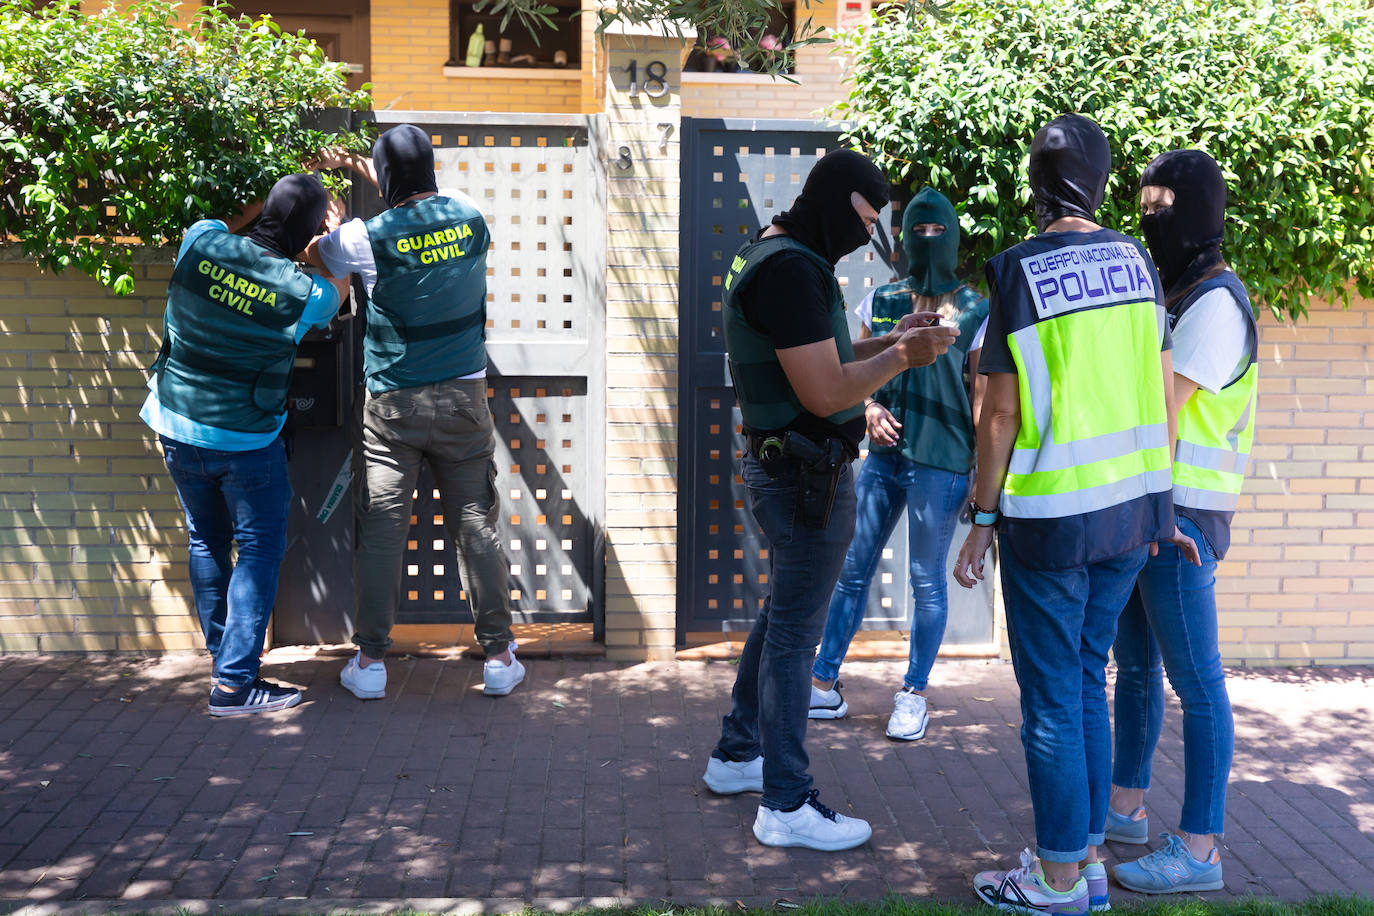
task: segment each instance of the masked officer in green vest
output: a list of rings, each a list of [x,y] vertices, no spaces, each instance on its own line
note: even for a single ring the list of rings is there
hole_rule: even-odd
[[[1038,848],[1024,851],[1020,868],[977,874],[974,888],[985,902],[1004,909],[1032,909],[1054,914],[1079,914],[1108,905],[1105,870],[1096,853],[1103,840],[1110,783],[1110,734],[1105,695],[1105,664],[1118,619],[1153,542],[1177,537],[1171,497],[1172,373],[1162,288],[1143,244],[1095,223],[1112,160],[1107,139],[1094,121],[1066,114],[1036,132],[1029,155],[1029,176],[1039,234],[993,257],[986,268],[991,309],[979,369],[989,377],[977,431],[978,464],[971,513],[974,526],[959,554],[954,575],[966,587],[982,577],[984,556],[997,526],[1010,649],[1021,694],[1025,753]]]
[[[908,367],[931,364],[958,336],[932,313],[909,314],[888,334],[851,343],[835,266],[839,259],[866,243],[889,196],[888,182],[874,165],[856,152],[838,151],[822,157],[809,174],[797,201],[735,255],[724,282],[724,332],[731,372],[748,442],[741,469],[754,514],[768,543],[770,592],[745,644],[720,740],[708,763],[703,782],[715,793],[763,792],[753,830],[761,844],[840,851],[864,843],[872,833],[867,821],[836,813],[821,803],[812,785],[805,746],[811,666],[824,624],[827,605],[854,529],[855,503],[850,463],[864,434],[863,398]]]
[[[191,225],[183,239],[169,286],[163,341],[140,416],[159,435],[164,457],[186,514],[192,589],[207,648],[213,659],[209,714],[225,717],[286,708],[301,702],[300,691],[258,678],[259,662],[285,548],[290,489],[282,431],[297,345],[310,328],[327,326],[336,313],[347,284],[305,274],[293,262],[320,227],[328,203],[324,188],[314,176],[292,175],[278,181],[263,203],[254,229],[246,236],[233,235],[259,208],[250,206],[233,223],[206,219]]]
[[[1178,436],[1173,469],[1173,501],[1180,529],[1195,540],[1201,556],[1198,563],[1166,544],[1147,563],[1119,622],[1114,654],[1118,671],[1115,694],[1113,785],[1105,838],[1126,843],[1147,843],[1150,829],[1143,804],[1164,712],[1163,667],[1182,704],[1185,782],[1179,826],[1160,849],[1136,861],[1119,864],[1113,873],[1124,887],[1146,893],[1186,893],[1218,889],[1224,885],[1215,837],[1224,827],[1227,782],[1234,746],[1234,726],[1218,645],[1214,571],[1230,545],[1230,529],[1253,436],[1258,376],[1258,332],[1246,288],[1221,258],[1226,190],[1218,163],[1201,150],[1174,150],[1155,157],[1140,179],[1142,229],[1164,286],[1173,340],[1174,401],[1178,408]]]
[[[368,221],[352,220],[312,244],[307,257],[334,270],[357,271],[367,292],[364,368],[366,387],[363,427],[366,490],[357,561],[358,593],[354,641],[360,649],[341,671],[341,684],[361,700],[382,698],[386,688],[385,656],[399,603],[404,549],[410,526],[412,495],[422,462],[429,465],[439,491],[446,525],[456,549],[463,584],[476,619],[476,638],[485,652],[484,685],[487,695],[508,695],[524,677],[525,667],[514,657],[507,566],[495,529],[497,512],[494,423],[487,401],[485,329],[487,225],[475,202],[458,189],[437,189],[433,148],[428,134],[414,125],[398,125],[378,138],[370,159],[344,155],[327,156],[321,167],[349,167],[377,186],[389,209]]]

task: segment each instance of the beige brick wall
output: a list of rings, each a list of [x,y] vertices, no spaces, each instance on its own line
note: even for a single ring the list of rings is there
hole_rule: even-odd
[[[608,140],[607,333],[607,489],[606,636],[608,657],[624,659],[667,658],[673,655],[676,636],[676,539],[678,286],[680,187],[680,129],[679,40],[646,35],[613,35],[607,41],[606,111]],[[652,59],[667,63],[669,92],[658,99],[628,94],[626,70],[632,60],[641,76]],[[620,148],[625,147],[631,160],[625,169],[618,164]]]
[[[168,265],[136,267],[137,296],[121,299],[106,295],[94,282],[74,276],[54,277],[25,264],[0,263],[0,651],[137,650],[189,649],[203,644],[189,598],[182,516],[154,438],[137,417],[145,392],[145,366],[152,362],[160,336]]]
[[[1233,546],[1217,577],[1221,651],[1226,660],[1278,664],[1374,662],[1374,373],[1374,302],[1358,299],[1350,310],[1317,302],[1304,322],[1282,325],[1266,314],[1262,319],[1261,372],[1257,432],[1250,470],[1235,521]]]
[[[189,649],[201,644],[186,578],[183,520],[154,439],[138,419],[145,376],[159,340],[167,266],[139,266],[137,296],[119,300],[83,278],[46,276],[30,265],[3,263],[0,277],[0,652]],[[1228,664],[1374,663],[1374,376],[1374,302],[1360,299],[1351,310],[1316,303],[1308,320],[1288,326],[1263,318],[1259,426],[1251,470],[1236,519],[1232,552],[1217,574],[1221,648]],[[612,146],[633,145],[633,169],[611,168],[608,229],[607,410],[607,644],[614,659],[662,658],[672,653],[676,613],[677,149],[658,149],[659,125],[675,108],[639,106],[612,88],[609,131]]]

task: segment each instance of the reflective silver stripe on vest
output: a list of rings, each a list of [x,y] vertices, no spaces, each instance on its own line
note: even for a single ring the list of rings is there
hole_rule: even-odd
[[[1175,505],[1198,509],[1224,512],[1229,511],[1234,511],[1238,502],[1238,494],[1232,494],[1184,486],[1173,486],[1173,500]]]
[[[1227,433],[1227,440],[1235,451],[1239,451],[1239,437],[1249,424],[1257,393],[1257,385],[1253,390],[1244,410],[1236,423]]]
[[[1171,470],[1165,469],[1135,475],[1113,483],[1062,494],[1044,495],[1014,495],[1003,493],[1000,503],[1001,514],[1011,518],[1063,518],[1103,510],[1155,493],[1168,492],[1172,487]]]
[[[1043,440],[1039,449],[1014,449],[1008,471],[1015,474],[1029,474],[1034,472],[1057,471],[1132,454],[1142,450],[1159,448],[1168,449],[1168,424],[1153,424],[1074,441],[1063,445]]]
[[[1168,423],[1146,425],[1062,444],[1055,443],[1053,436],[1051,382],[1038,335],[1033,325],[1013,333],[1019,345],[1029,388],[1035,422],[1040,432],[1040,447],[1014,449],[1007,472],[1023,475],[1041,471],[1057,471],[1124,456],[1143,450],[1168,447]]]
[[[1221,448],[1204,446],[1181,440],[1177,444],[1175,462],[1199,468],[1229,473],[1244,474],[1248,460],[1248,454]]]

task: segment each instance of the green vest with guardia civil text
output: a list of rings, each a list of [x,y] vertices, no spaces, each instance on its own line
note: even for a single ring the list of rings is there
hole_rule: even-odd
[[[169,287],[163,346],[152,369],[157,375],[157,399],[166,408],[205,425],[238,432],[261,433],[275,430],[285,409],[297,347],[297,329],[313,288],[313,280],[288,260],[243,237],[213,229],[199,236],[177,262]]]
[[[374,393],[423,385],[473,374],[485,367],[486,265],[489,234],[481,213],[468,202],[439,194],[390,209],[366,222],[378,276],[366,310],[367,325],[364,343],[364,372],[368,390]]]

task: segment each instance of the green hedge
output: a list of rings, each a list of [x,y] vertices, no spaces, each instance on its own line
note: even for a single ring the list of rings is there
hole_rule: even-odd
[[[198,9],[188,28],[179,27],[171,3],[145,0],[121,14],[111,9],[88,17],[70,0],[35,11],[28,2],[0,2],[0,169],[4,169],[0,205],[0,233],[49,270],[79,269],[124,295],[134,287],[129,268],[132,244],[160,245],[177,238],[196,218],[233,216],[245,202],[261,197],[278,177],[298,170],[328,142],[361,147],[367,140],[360,134],[338,135],[311,127],[319,108],[367,109],[369,94],[346,90],[346,65],[329,62],[313,41],[283,32],[272,20],[230,16],[217,5]]]
[[[1111,141],[1115,163],[1100,221],[1124,232],[1138,234],[1137,180],[1143,168],[1157,153],[1186,146],[1204,149],[1221,163],[1230,191],[1226,256],[1259,302],[1280,316],[1304,314],[1309,296],[1349,301],[1351,286],[1367,297],[1374,292],[1374,17],[1367,0],[954,0],[890,6],[841,40],[854,57],[851,96],[832,113],[852,123],[850,140],[874,156],[897,182],[937,187],[962,210],[970,264],[976,264],[1034,231],[1025,174],[1029,143],[1036,128],[1060,113],[1076,111],[1097,119]]]

